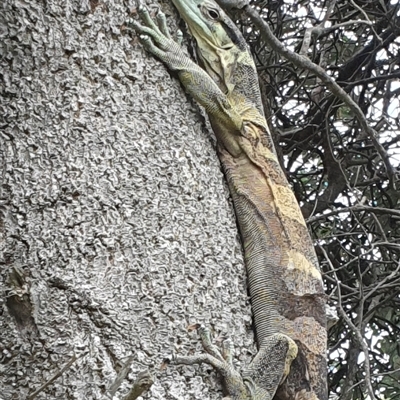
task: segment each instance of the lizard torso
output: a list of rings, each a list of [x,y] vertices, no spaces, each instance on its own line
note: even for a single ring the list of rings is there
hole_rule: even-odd
[[[316,266],[316,258],[304,220],[297,203],[274,153],[264,146],[259,138],[254,137],[261,127],[249,125],[247,129],[252,132],[249,138],[241,137],[239,141],[243,152],[240,156],[234,157],[222,147],[219,148],[219,155],[225,171],[239,224],[243,245],[258,345],[275,333],[284,333],[294,340],[299,348],[299,354],[291,366],[291,370],[285,384],[278,393],[277,398],[286,400],[295,398],[295,392],[299,392],[298,375],[310,376],[302,381],[305,389],[314,388],[314,394],[305,390],[303,395],[295,399],[326,399],[325,383],[320,384],[322,378],[326,373],[325,351],[326,347],[325,306],[321,275]]]

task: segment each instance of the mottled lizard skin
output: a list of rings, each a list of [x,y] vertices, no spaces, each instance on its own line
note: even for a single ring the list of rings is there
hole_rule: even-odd
[[[227,392],[231,399],[284,400],[327,400],[326,331],[325,298],[321,276],[312,242],[298,204],[278,161],[272,139],[263,112],[256,68],[247,45],[239,30],[219,6],[212,0],[172,0],[195,40],[199,66],[193,62],[171,38],[163,14],[158,14],[156,24],[150,17],[145,7],[139,5],[138,9],[143,25],[134,20],[129,22],[139,34],[145,48],[177,73],[186,90],[205,108],[218,141],[218,152],[232,196],[242,239],[258,347],[258,353],[250,365],[240,373],[233,368],[230,341],[225,341],[222,350],[212,344],[209,331],[203,327],[198,330],[206,353],[190,357],[177,357],[175,362],[184,364],[207,363],[215,367],[222,374]]]

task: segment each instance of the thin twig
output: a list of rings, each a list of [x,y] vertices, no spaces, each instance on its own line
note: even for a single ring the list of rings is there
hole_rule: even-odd
[[[371,291],[367,293],[363,299],[364,302],[370,297],[379,289],[383,286],[390,280],[394,278],[398,275],[398,273],[400,270],[400,261],[395,271],[392,272],[388,275],[380,282],[375,286],[374,287]],[[397,280],[399,280],[400,278],[399,276]]]
[[[131,389],[128,394],[124,397],[124,400],[135,400],[145,392],[149,390],[149,388],[153,385],[154,381],[154,377],[152,376],[148,370],[146,370],[139,373]]]
[[[118,373],[116,378],[112,384],[110,385],[109,392],[110,397],[112,398],[128,374],[130,370],[132,363],[134,359],[133,355],[128,357],[128,358]]]
[[[373,30],[372,22],[363,20],[352,20],[344,22],[325,28],[321,24],[313,27],[307,28],[304,35],[303,42],[301,49],[299,52],[299,55],[306,56],[310,45],[311,39],[314,35],[315,37],[320,38],[340,28],[343,28],[347,26],[364,24],[370,26]],[[378,39],[382,41],[381,38]]]
[[[74,354],[69,362],[59,371],[43,385],[37,390],[32,394],[27,397],[27,400],[33,400],[36,396],[57,379],[67,370],[71,367],[73,363],[77,360],[77,356]]]
[[[357,81],[349,82],[344,82],[342,83],[346,83],[346,87],[352,87],[360,85],[364,85],[370,83],[377,82],[375,81],[385,80],[385,81],[393,79],[400,78],[400,70],[399,72],[395,72],[390,74],[374,76],[369,78],[362,79]]]
[[[398,372],[400,371],[400,368],[394,369],[396,370],[386,372],[382,372],[378,374],[371,374],[371,376],[380,377],[384,375],[389,375],[393,373]],[[365,378],[362,379],[353,385],[348,388],[348,391],[350,391],[364,382],[365,382]]]

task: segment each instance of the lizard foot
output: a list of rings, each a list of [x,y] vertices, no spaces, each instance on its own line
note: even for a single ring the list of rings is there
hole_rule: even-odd
[[[143,24],[131,18],[126,21],[127,26],[130,27],[139,34],[139,39],[148,52],[154,55],[169,66],[173,70],[180,70],[183,65],[180,65],[188,58],[179,45],[172,39],[168,29],[165,15],[159,10],[156,17],[156,22],[152,19],[148,10],[145,6],[140,4],[137,8],[139,16]]]

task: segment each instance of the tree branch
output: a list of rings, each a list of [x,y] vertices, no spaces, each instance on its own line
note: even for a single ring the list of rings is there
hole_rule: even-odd
[[[315,221],[323,219],[330,216],[337,215],[342,213],[355,212],[361,212],[365,211],[377,214],[390,214],[395,215],[400,217],[400,210],[378,207],[355,205],[357,206],[351,207],[347,207],[331,211],[327,213],[311,217],[307,221],[308,224],[315,222]]]
[[[261,34],[266,43],[275,51],[299,67],[314,73],[330,90],[334,95],[345,103],[353,113],[359,122],[361,127],[371,140],[385,165],[386,169],[391,185],[394,186],[395,172],[390,162],[389,156],[384,148],[379,142],[377,138],[377,133],[368,123],[364,114],[361,109],[355,101],[337,84],[335,80],[326,73],[324,69],[317,65],[307,58],[296,53],[285,47],[274,35],[265,21],[261,17],[258,12],[249,5],[245,5],[242,9],[260,31]]]
[[[370,369],[369,350],[367,345],[364,340],[361,330],[357,327],[346,313],[342,306],[341,283],[336,274],[335,269],[331,262],[329,257],[325,250],[322,246],[319,246],[324,255],[325,258],[337,281],[338,308],[340,314],[354,334],[356,339],[364,354],[364,363],[365,381],[369,396],[372,400],[376,399],[372,385],[371,378]]]

